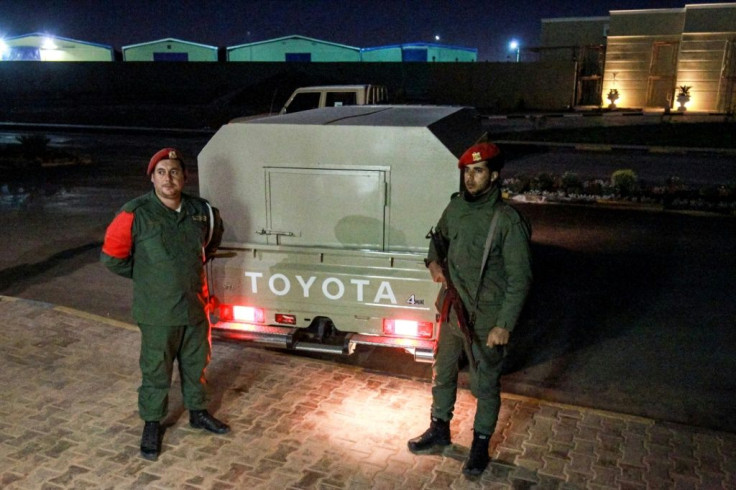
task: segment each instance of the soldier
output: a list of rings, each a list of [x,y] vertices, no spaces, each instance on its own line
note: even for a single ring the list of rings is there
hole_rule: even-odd
[[[141,443],[141,455],[148,460],[156,460],[161,450],[162,431],[160,422],[166,415],[174,361],[178,362],[184,404],[190,413],[190,426],[219,434],[228,433],[229,427],[209,414],[206,409],[205,370],[211,355],[210,328],[206,314],[207,294],[204,267],[206,260],[219,246],[223,228],[218,212],[206,200],[182,193],[187,176],[185,164],[178,149],[164,148],[153,155],[147,168],[153,187],[152,191],[125,204],[107,229],[100,260],[114,273],[133,280],[133,301],[132,312],[141,332],[140,366],[142,374],[142,383],[138,391],[139,416],[145,421]]]
[[[463,473],[468,476],[479,476],[489,463],[489,440],[496,426],[500,405],[500,378],[506,345],[519,316],[531,284],[530,226],[516,210],[502,201],[500,194],[499,173],[503,165],[503,157],[495,144],[484,142],[473,145],[460,157],[458,165],[463,175],[464,190],[453,196],[436,226],[440,242],[432,241],[426,261],[433,280],[444,284],[438,302],[442,312],[439,336],[434,356],[431,417],[430,427],[420,436],[410,440],[407,445],[412,453],[421,454],[437,452],[451,443],[450,428],[456,397],[459,360],[464,351],[470,361],[469,367],[471,391],[477,399],[473,440],[469,456],[463,467]],[[452,308],[441,303],[447,296],[458,298],[460,308]]]

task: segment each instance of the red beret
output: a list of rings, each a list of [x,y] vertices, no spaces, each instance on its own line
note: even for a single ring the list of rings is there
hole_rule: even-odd
[[[500,154],[500,150],[498,146],[492,143],[478,143],[467,149],[460,158],[458,162],[458,168],[462,169],[464,166],[474,164],[483,161],[488,161],[496,157]]]
[[[162,160],[168,159],[171,160],[179,160],[183,170],[184,166],[183,160],[179,151],[173,148],[164,148],[155,153],[151,159],[147,168],[147,175],[151,175],[157,164]]]

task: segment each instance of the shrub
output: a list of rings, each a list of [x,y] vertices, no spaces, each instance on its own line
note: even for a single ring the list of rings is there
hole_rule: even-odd
[[[555,186],[555,178],[550,174],[542,172],[538,174],[532,183],[532,190],[537,190],[543,192],[550,191],[554,190]]]
[[[580,194],[582,191],[582,183],[577,173],[571,172],[566,172],[562,175],[561,182],[564,189],[567,194]]]
[[[528,176],[520,175],[513,178],[504,179],[503,183],[503,187],[507,189],[511,193],[516,194],[520,194],[525,192],[530,189],[530,180]]]
[[[632,169],[621,169],[614,171],[611,177],[611,184],[619,195],[624,196],[631,196],[638,188],[638,177]]]

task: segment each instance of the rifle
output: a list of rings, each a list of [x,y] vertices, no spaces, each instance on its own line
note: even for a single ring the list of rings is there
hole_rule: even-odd
[[[440,324],[449,320],[450,307],[454,309],[458,322],[458,326],[463,336],[465,349],[471,369],[477,369],[477,363],[472,349],[473,341],[472,325],[466,308],[457,290],[453,284],[451,279],[448,265],[447,250],[447,246],[445,240],[440,231],[436,230],[431,227],[426,237],[430,240],[439,258],[439,264],[446,281],[446,286],[444,294],[441,300],[440,311]]]

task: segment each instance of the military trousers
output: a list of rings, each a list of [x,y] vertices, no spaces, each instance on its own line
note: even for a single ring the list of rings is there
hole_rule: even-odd
[[[489,435],[494,432],[501,404],[500,395],[500,379],[505,351],[502,347],[487,347],[486,341],[490,328],[477,330],[472,347],[474,356],[478,364],[476,369],[469,367],[471,393],[477,398],[477,404],[473,427],[475,431]],[[431,416],[447,421],[452,420],[457,393],[459,366],[459,360],[465,348],[465,341],[456,319],[455,312],[451,311],[448,320],[440,325],[440,330],[433,361],[432,407]]]
[[[143,324],[139,324],[141,335],[141,345],[139,362],[142,375],[142,382],[138,391],[138,405],[140,417],[146,421],[160,421],[166,416],[168,407],[168,397],[172,379],[174,361],[178,363],[184,406],[189,410],[206,410],[206,384],[205,371],[211,356],[210,326],[205,320],[196,324],[190,325],[167,326]]]

